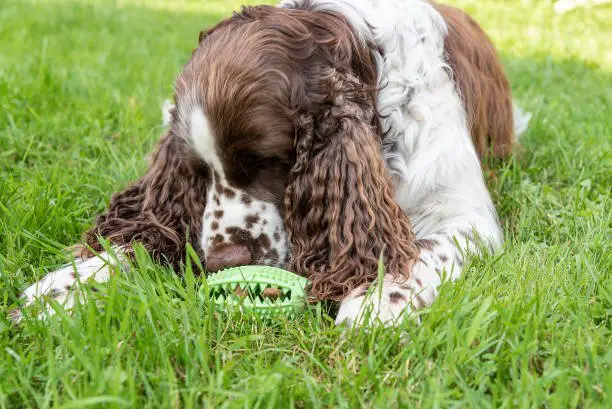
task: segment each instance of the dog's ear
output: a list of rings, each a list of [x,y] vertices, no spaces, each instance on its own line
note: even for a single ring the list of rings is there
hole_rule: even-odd
[[[297,159],[290,175],[290,180],[285,197],[285,211],[286,225],[292,245],[293,256],[290,269],[309,278],[312,283],[311,293],[318,298],[339,300],[349,291],[364,283],[372,281],[376,278],[381,255],[386,273],[408,277],[413,263],[418,257],[415,239],[407,217],[394,200],[391,183],[381,152],[381,139],[373,126],[374,110],[371,100],[357,79],[349,75],[336,75],[332,82],[332,102],[323,112],[298,114],[295,140]]]
[[[85,234],[84,242],[95,251],[102,251],[99,241],[100,236],[109,240],[111,244],[129,246],[134,242],[139,242],[152,254],[177,267],[185,256],[185,246],[188,241],[195,244],[199,240],[202,218],[206,202],[206,194],[209,177],[207,169],[199,166],[197,161],[189,160],[188,151],[185,141],[170,130],[161,140],[146,174],[122,191],[112,197],[108,211],[99,216],[94,226]]]

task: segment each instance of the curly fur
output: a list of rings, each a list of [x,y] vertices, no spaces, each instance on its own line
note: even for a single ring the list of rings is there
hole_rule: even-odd
[[[374,117],[374,109],[363,85],[352,75],[336,73],[328,76],[330,93],[324,103],[329,107],[317,116],[302,114],[297,122],[296,141],[297,161],[291,172],[285,198],[285,219],[293,250],[293,258],[290,264],[292,270],[309,277],[312,282],[311,295],[323,299],[338,300],[355,288],[376,278],[380,259],[387,273],[408,279],[412,264],[418,257],[415,239],[407,217],[395,202],[390,180],[381,155],[380,138],[371,124]]]
[[[311,279],[313,297],[338,300],[350,290],[375,278],[381,256],[388,271],[408,279],[411,265],[418,257],[414,237],[406,216],[393,200],[393,190],[381,153],[381,138],[374,104],[376,92],[376,70],[369,46],[358,39],[343,15],[331,12],[312,12],[305,3],[302,8],[286,9],[267,6],[245,7],[231,18],[201,34],[199,46],[177,83],[177,99],[178,123],[184,134],[197,133],[193,146],[206,145],[200,157],[218,168],[228,188],[257,195],[252,201],[266,197],[284,197],[284,229],[288,235],[292,255],[288,268]],[[194,131],[191,113],[200,107],[212,131]],[[241,172],[245,163],[251,163],[253,154],[266,163],[256,178],[251,177],[259,166],[248,166],[249,172]],[[214,240],[219,234],[214,230],[206,250],[215,251]],[[217,151],[214,156],[209,147],[212,134]],[[243,49],[238,56],[226,50]],[[276,169],[273,175],[265,173],[266,169]]]
[[[370,305],[383,320],[391,320],[434,301],[443,277],[458,278],[469,254],[499,249],[504,237],[482,175],[480,160],[489,152],[499,157],[510,154],[518,127],[514,124],[510,88],[492,44],[474,21],[458,10],[421,0],[283,0],[281,7],[247,7],[200,35],[200,43],[176,82],[176,110],[170,117],[171,129],[162,140],[147,174],[112,198],[109,209],[84,238],[93,251],[101,250],[98,237],[105,237],[122,252],[129,251],[132,243],[141,242],[148,251],[178,268],[187,242],[200,242],[201,257],[213,260],[214,268],[253,263],[281,265],[310,278],[314,298],[342,301],[336,321],[358,325],[361,307]],[[47,293],[59,300],[69,300],[68,293],[82,279],[107,280],[111,273],[106,254],[56,270],[24,292],[29,303]],[[367,289],[376,277],[381,259],[385,272],[378,301],[367,300]]]
[[[104,237],[114,245],[122,245],[127,251],[133,242],[139,242],[153,255],[177,268],[185,254],[186,242],[197,243],[201,230],[201,218],[204,211],[208,179],[208,170],[190,159],[185,142],[171,130],[161,140],[147,172],[138,180],[112,197],[107,212],[98,217],[95,224],[84,236],[84,241],[94,251],[103,251],[98,237]]]

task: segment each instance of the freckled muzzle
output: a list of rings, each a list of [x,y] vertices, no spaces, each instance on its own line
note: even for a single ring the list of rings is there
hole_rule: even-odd
[[[253,264],[281,267],[288,262],[289,253],[287,243],[286,235],[280,213],[274,204],[256,199],[240,189],[234,188],[216,178],[214,188],[209,190],[206,208],[203,218],[201,245],[206,257],[207,271],[217,271],[225,268]]]

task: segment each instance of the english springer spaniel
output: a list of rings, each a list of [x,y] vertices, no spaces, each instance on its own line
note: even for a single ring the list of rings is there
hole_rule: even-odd
[[[467,256],[494,252],[502,246],[503,234],[480,167],[484,156],[504,157],[511,153],[518,134],[526,128],[530,116],[513,107],[509,84],[491,42],[477,24],[461,10],[422,0],[285,0],[278,6],[246,7],[200,35],[198,46],[175,83],[175,105],[168,111],[169,131],[163,136],[147,173],[111,199],[110,207],[86,234],[84,251],[71,264],[51,273],[25,290],[26,306],[45,294],[71,306],[78,283],[88,280],[107,281],[117,264],[131,257],[133,243],[140,243],[159,260],[180,268],[188,241],[198,249],[208,271],[248,264],[281,266],[311,279],[311,298],[339,301],[338,322],[353,326],[371,324],[376,319],[391,325],[411,310],[433,303],[443,279],[458,279]],[[114,245],[115,256],[103,251],[100,237]],[[385,269],[382,283],[376,283],[380,259]],[[364,306],[373,309],[368,321],[360,318]],[[367,288],[380,284],[380,294],[370,297]],[[15,310],[12,318],[21,319],[22,310]]]

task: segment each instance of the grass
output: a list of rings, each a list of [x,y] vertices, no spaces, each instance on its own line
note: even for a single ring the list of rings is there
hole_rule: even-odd
[[[455,1],[482,23],[500,50],[518,101],[534,115],[519,158],[499,166],[489,182],[507,233],[507,243],[501,255],[471,262],[459,283],[446,284],[437,303],[423,312],[420,327],[406,321],[398,331],[342,332],[323,311],[313,311],[298,320],[267,325],[258,321],[219,318],[197,294],[198,279],[189,270],[183,279],[141,257],[140,269],[118,276],[71,317],[61,314],[45,323],[31,320],[18,327],[7,322],[7,309],[16,304],[19,291],[42,274],[66,261],[60,249],[73,243],[105,207],[112,193],[145,171],[145,157],[160,134],[160,103],[171,95],[173,80],[196,44],[198,31],[227,15],[237,2],[216,0],[184,1],[151,1],[3,0],[0,9],[0,408],[169,407],[317,408],[328,407],[482,407],[527,408],[610,407],[612,400],[612,350],[611,346],[612,280],[610,191],[611,187],[612,95],[611,7],[585,8],[561,16],[553,14],[551,2],[522,0]]]

